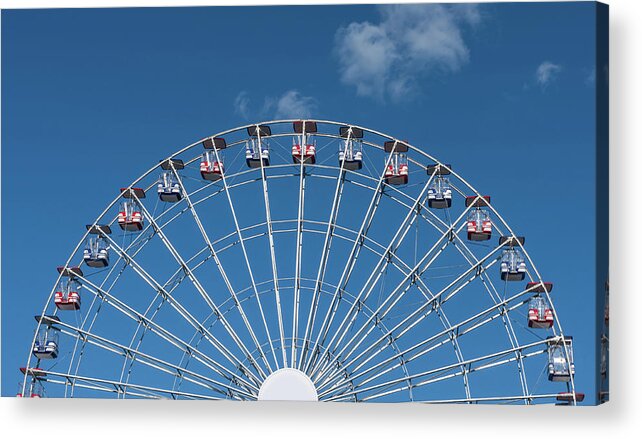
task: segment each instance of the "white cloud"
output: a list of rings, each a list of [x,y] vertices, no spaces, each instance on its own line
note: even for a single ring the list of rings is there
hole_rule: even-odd
[[[562,69],[562,65],[555,64],[549,61],[543,61],[538,67],[536,71],[536,79],[538,84],[544,88],[552,81],[554,80]]]
[[[245,119],[249,119],[249,107],[250,101],[248,93],[245,91],[241,91],[236,97],[234,103],[234,107],[235,113]]]
[[[419,87],[418,80],[432,72],[457,72],[469,59],[469,50],[462,37],[462,24],[477,25],[481,20],[478,5],[405,4],[407,5],[384,5],[379,8],[381,19],[379,23],[361,22],[353,22],[337,31],[335,39],[335,48],[339,61],[339,73],[343,83],[356,87],[357,94],[382,99],[389,97],[395,100],[404,99]]]
[[[289,90],[282,95],[276,102],[276,106],[275,117],[287,119],[292,118],[308,118],[312,116],[312,113],[316,111],[317,105],[315,98],[304,96],[296,90]]]
[[[341,80],[345,83],[356,86],[358,95],[373,95],[382,96],[392,65],[397,58],[393,43],[381,27],[366,23],[352,23],[346,28],[340,28],[336,36],[340,66]]]
[[[264,98],[264,102],[260,113],[262,117],[270,117],[269,113],[270,115],[277,102],[277,99],[271,96],[267,96]]]
[[[454,9],[454,13],[458,14],[466,21],[471,25],[476,25],[480,23],[482,18],[479,8],[477,4],[468,3],[466,4],[461,4],[457,5],[458,7]]]
[[[265,96],[263,100],[263,105],[258,112],[251,108],[249,94],[245,91],[241,91],[236,97],[234,101],[234,110],[236,114],[247,120],[253,117],[259,117],[264,118],[269,117],[290,119],[288,118],[309,118],[318,109],[317,100],[312,97],[303,95],[297,90],[293,89],[287,91],[280,96],[276,97],[272,96]]]

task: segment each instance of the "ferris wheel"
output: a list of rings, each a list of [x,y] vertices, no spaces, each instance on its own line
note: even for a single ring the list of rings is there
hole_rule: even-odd
[[[551,299],[553,284],[543,280],[529,255],[525,238],[514,232],[491,203],[491,197],[473,188],[456,170],[456,163],[445,164],[408,142],[368,128],[326,120],[275,120],[238,127],[202,139],[155,163],[148,171],[118,192],[102,213],[85,227],[85,232],[66,262],[57,268],[59,275],[37,322],[18,396],[265,400],[361,401],[447,403],[576,404],[584,395],[575,391],[572,337],[564,334]]]

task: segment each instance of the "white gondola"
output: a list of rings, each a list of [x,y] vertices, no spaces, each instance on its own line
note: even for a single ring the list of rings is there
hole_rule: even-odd
[[[563,340],[555,336],[551,336],[548,340],[548,377],[549,381],[560,382],[558,381],[568,382],[574,374],[575,370],[574,366],[573,355],[572,337],[566,335]]]
[[[121,202],[118,218],[118,223],[122,230],[127,231],[139,231],[143,229],[144,225],[144,219],[142,210],[138,202],[133,199],[128,199]]]
[[[339,165],[348,170],[356,171],[362,168],[363,150],[361,141],[349,140],[345,140],[340,146],[338,157],[339,159]]]
[[[44,326],[39,329],[33,348],[33,354],[40,359],[54,359],[58,357],[58,330],[50,326]]]
[[[304,134],[293,139],[292,154],[293,162],[298,165],[302,160],[304,164],[316,164],[316,140],[312,140],[310,135]]]
[[[403,185],[408,183],[408,162],[406,154],[396,153],[392,153],[392,154],[384,175],[386,183],[390,185]]]
[[[62,278],[56,288],[54,295],[54,303],[59,310],[78,310],[81,306],[81,299],[80,292],[81,286],[79,282],[72,278]]]
[[[159,175],[159,180],[157,186],[157,190],[160,200],[166,202],[171,202],[171,203],[180,201],[182,199],[181,188],[178,180],[176,176],[172,171],[164,171]]]
[[[109,245],[105,239],[101,236],[91,236],[87,238],[83,252],[83,259],[86,265],[95,268],[103,268],[109,266]]]
[[[501,260],[500,269],[501,279],[504,281],[523,281],[526,273],[526,266],[525,259],[519,250],[512,247],[503,250]]]
[[[483,241],[491,239],[492,229],[492,223],[488,211],[482,208],[490,205],[490,196],[468,196],[465,201],[466,207],[471,207],[476,208],[468,212],[467,223],[467,239],[473,241]]]
[[[249,168],[260,168],[262,166],[266,167],[270,165],[269,145],[267,141],[262,139],[253,138],[246,141],[245,150],[246,163]]]
[[[217,153],[213,150],[208,150],[203,153],[200,165],[200,172],[203,179],[210,181],[216,181],[222,178],[222,175],[224,171],[224,166],[223,161],[221,157],[217,157]]]

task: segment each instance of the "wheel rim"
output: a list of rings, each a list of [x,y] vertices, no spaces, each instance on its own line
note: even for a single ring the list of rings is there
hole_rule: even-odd
[[[277,370],[299,368],[311,379],[320,400],[354,401],[501,402],[531,403],[556,397],[546,384],[526,373],[527,363],[545,357],[545,335],[564,336],[548,292],[544,293],[556,317],[552,331],[536,335],[537,341],[525,341],[514,317],[522,311],[530,292],[496,280],[497,256],[500,246],[468,243],[461,231],[465,220],[464,196],[483,196],[452,169],[453,206],[438,212],[428,207],[425,191],[436,175],[424,172],[428,164],[444,164],[406,141],[411,183],[401,187],[386,184],[383,170],[395,153],[385,153],[384,142],[398,139],[367,128],[330,121],[317,121],[317,164],[287,163],[293,119],[246,125],[201,139],[167,158],[184,160],[186,170],[173,170],[184,192],[182,201],[152,208],[157,164],[128,186],[143,186],[150,196],[141,204],[147,221],[143,231],[134,236],[129,232],[107,238],[116,257],[97,282],[82,276],[87,310],[57,325],[73,344],[66,369],[50,370],[46,381],[64,383],[64,396],[75,396],[76,389],[111,392],[120,397],[147,397],[256,399],[262,383]],[[271,142],[271,165],[247,169],[240,157],[250,127],[271,126],[272,135],[258,140]],[[337,145],[346,140],[339,135],[341,125],[363,129],[364,170],[350,170],[337,161]],[[227,149],[213,151],[227,168],[219,181],[199,181],[197,169],[204,139],[227,138]],[[117,377],[93,377],[82,371],[91,369],[91,350],[96,347],[124,358]],[[153,247],[163,249],[178,268],[164,281],[136,260]],[[516,382],[496,389],[477,390],[469,378],[491,368],[506,376],[509,364]],[[488,327],[500,325],[505,345],[488,345],[485,352],[460,345],[472,335],[483,342]],[[151,301],[129,306],[130,297],[118,295],[133,277],[153,292]],[[157,369],[171,378],[171,386],[137,383],[134,365]],[[146,339],[152,337],[183,354],[173,362],[145,352]],[[180,291],[186,283],[199,296],[212,321],[192,314]],[[106,308],[136,322],[130,337],[112,333]],[[202,246],[180,249],[172,227],[191,217],[191,238]],[[473,285],[489,296],[485,308],[480,300],[469,310],[458,294]],[[156,323],[168,309],[194,332],[190,338],[164,323]],[[114,208],[122,198],[118,195],[92,225],[110,223],[117,230]],[[487,206],[499,235],[516,236],[492,205]],[[528,264],[528,279],[543,282],[525,247],[518,245]],[[217,224],[215,216],[202,213],[209,204],[228,209]],[[206,267],[218,273],[216,285],[208,287],[201,282]],[[68,316],[52,306],[55,287],[41,314]],[[86,233],[64,266],[76,266]],[[454,253],[446,261],[459,260],[459,267],[442,263],[445,251]],[[324,215],[316,214],[313,202],[329,206]],[[288,192],[284,182],[291,184],[291,203],[280,201]],[[390,223],[398,232],[386,234],[380,223]],[[407,244],[414,228],[415,258]],[[265,271],[256,269],[257,259],[272,269]],[[565,391],[575,394],[572,375]],[[459,390],[443,385],[457,380]],[[278,246],[293,240],[287,252]],[[247,222],[248,213],[263,221]],[[312,253],[319,253],[318,262],[310,263]],[[446,362],[445,346],[454,360]],[[360,191],[367,202],[355,200]],[[255,202],[251,212],[243,203]],[[259,291],[263,284],[272,284],[270,289]],[[30,381],[25,374],[23,394]],[[440,386],[444,388],[433,392],[423,390]],[[245,283],[238,279],[245,269]],[[35,361],[29,356],[28,367]]]

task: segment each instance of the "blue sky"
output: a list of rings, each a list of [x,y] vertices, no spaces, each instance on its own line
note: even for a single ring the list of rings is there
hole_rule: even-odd
[[[493,204],[517,233],[527,236],[527,247],[543,277],[555,283],[554,300],[566,333],[576,336],[577,390],[594,394],[593,304],[595,102],[594,3],[498,4],[412,11],[405,8],[364,6],[300,7],[35,10],[2,11],[2,226],[2,396],[13,395],[32,334],[33,316],[39,312],[56,278],[55,267],[65,261],[85,227],[123,187],[165,155],[207,135],[252,121],[302,116],[351,122],[404,138],[457,169],[474,187],[493,196]]]

